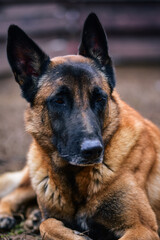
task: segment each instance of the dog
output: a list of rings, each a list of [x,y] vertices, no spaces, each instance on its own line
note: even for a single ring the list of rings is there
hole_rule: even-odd
[[[22,95],[28,102],[28,108],[25,113],[25,121],[26,131],[32,135],[33,141],[29,149],[27,166],[15,177],[13,191],[2,198],[0,204],[0,229],[13,227],[14,223],[13,213],[17,211],[20,206],[27,203],[36,196],[42,216],[42,221],[40,225],[40,232],[43,239],[66,240],[82,240],[87,239],[100,240],[109,239],[132,240],[159,240],[158,229],[160,222],[160,131],[154,124],[147,120],[121,100],[115,89],[115,80],[113,64],[109,55],[106,35],[100,22],[95,14],[91,12],[85,21],[78,55],[68,55],[51,59],[16,25],[9,26],[7,51],[8,59],[15,77],[22,91]],[[1,180],[1,184],[7,182],[6,174]]]

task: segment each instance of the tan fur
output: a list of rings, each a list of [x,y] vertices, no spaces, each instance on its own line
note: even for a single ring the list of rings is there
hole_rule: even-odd
[[[24,204],[26,204],[34,198],[35,198],[35,193],[32,188],[30,182],[28,167],[27,166],[21,171],[21,175],[23,175],[22,179],[21,177],[20,180],[19,185],[10,193],[1,199],[0,204],[0,215],[1,219],[3,216],[11,216],[18,211],[20,207]],[[12,177],[14,178],[14,172]],[[6,179],[8,179],[7,176],[6,174]]]
[[[61,240],[62,238],[62,232],[63,234],[63,238],[66,240],[84,240],[84,237],[82,237],[86,234],[80,233],[79,233],[70,229],[65,227],[62,222],[55,219],[51,219],[51,218],[43,222],[40,227],[40,231],[43,238],[44,239],[52,240],[54,236],[54,239]],[[87,238],[87,240],[91,239],[89,238]],[[47,227],[47,231],[46,233],[46,229]]]
[[[0,198],[1,198],[13,191],[13,190],[19,186],[21,182],[24,175],[24,173],[26,170],[26,168],[23,169],[23,170],[15,172],[11,172],[5,173],[0,176]]]

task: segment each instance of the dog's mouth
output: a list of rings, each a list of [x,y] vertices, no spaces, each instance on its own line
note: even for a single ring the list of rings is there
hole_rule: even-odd
[[[80,166],[90,166],[98,164],[101,164],[102,162],[102,160],[98,159],[94,160],[96,161],[89,161],[75,162],[70,162],[71,165]]]
[[[90,166],[98,164],[101,164],[103,161],[103,154],[101,154],[101,156],[95,159],[85,159],[80,156],[76,155],[72,156],[66,155],[62,155],[60,156],[70,164],[76,166]]]

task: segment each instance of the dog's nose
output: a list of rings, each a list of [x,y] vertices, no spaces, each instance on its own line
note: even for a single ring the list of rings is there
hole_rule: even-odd
[[[98,140],[86,140],[82,143],[81,147],[81,151],[82,157],[88,160],[96,159],[100,157],[101,153],[102,153],[103,147],[100,141]]]

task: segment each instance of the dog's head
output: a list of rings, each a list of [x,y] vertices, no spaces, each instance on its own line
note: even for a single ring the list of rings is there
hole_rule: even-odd
[[[109,108],[112,92],[115,85],[114,75],[111,60],[109,56],[106,35],[96,15],[92,13],[88,17],[85,22],[82,37],[82,41],[79,48],[79,54],[70,56],[58,57],[51,59],[17,26],[10,26],[8,34],[8,45],[7,47],[8,59],[16,79],[20,86],[23,96],[30,104],[29,108],[26,115],[26,125],[27,131],[31,133],[42,148],[47,150],[51,155],[53,151],[58,151],[59,155],[64,159],[71,164],[84,166],[92,164],[101,163],[103,159],[104,148],[103,137],[103,130],[108,122]]]

